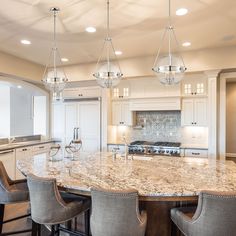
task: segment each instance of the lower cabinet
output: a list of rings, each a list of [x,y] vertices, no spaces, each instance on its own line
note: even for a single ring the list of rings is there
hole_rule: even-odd
[[[31,157],[33,152],[32,153],[33,147],[30,146],[30,147],[17,148],[15,152],[16,156],[16,164],[18,160],[20,160],[24,159],[28,157]],[[15,178],[16,180],[21,179],[26,177],[17,169],[17,165],[15,171]]]
[[[7,172],[7,173],[12,180],[16,179],[15,178],[15,169],[16,165],[15,158],[15,150],[13,149],[10,150],[0,151],[0,159],[2,162]]]
[[[206,149],[185,149],[184,154],[185,157],[191,157],[204,158],[208,158],[208,150]]]
[[[51,144],[49,143],[50,144],[46,144],[36,145],[32,147],[32,151],[33,155],[35,155],[43,153],[49,152],[51,147]]]
[[[117,153],[124,153],[125,151],[125,145],[119,144],[108,144],[107,147],[107,151],[109,152],[113,152],[115,149]]]

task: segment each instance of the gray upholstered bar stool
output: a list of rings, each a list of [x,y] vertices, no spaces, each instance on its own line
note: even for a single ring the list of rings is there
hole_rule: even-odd
[[[25,179],[23,180],[15,180],[15,181],[10,179],[2,162],[1,160],[0,163],[0,213],[0,235],[9,235],[29,232],[33,229],[19,230],[11,232],[2,233],[3,226],[4,224],[30,216],[30,214],[27,214],[10,219],[4,221],[4,219],[5,205],[9,204],[13,204],[27,202],[29,201],[29,194],[27,184]]]
[[[206,191],[200,192],[199,199],[197,208],[192,218],[188,217],[184,212],[188,211],[189,213],[188,207],[184,208],[175,208],[171,210],[171,219],[184,235],[191,236],[223,236],[236,235],[236,192],[230,193]]]
[[[90,220],[92,236],[144,236],[146,228],[147,218],[146,212],[139,212],[139,206],[138,193],[136,190],[118,191],[110,191],[99,189],[91,189],[92,203],[92,212]]]
[[[68,232],[71,235],[89,235],[89,219],[90,199],[86,198],[79,197],[75,198],[71,197],[71,202],[69,197],[63,198],[62,197],[59,191],[56,183],[56,179],[52,178],[42,178],[34,175],[30,174],[27,177],[28,186],[30,195],[31,211],[32,220],[36,223],[37,232],[40,233],[40,225],[52,225],[52,235],[59,235],[60,231]],[[60,224],[65,223],[70,221],[81,213],[85,213],[85,234],[83,233],[73,231],[64,227],[60,227]]]

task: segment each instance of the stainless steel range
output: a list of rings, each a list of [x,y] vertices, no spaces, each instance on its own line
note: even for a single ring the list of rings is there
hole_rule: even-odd
[[[128,150],[129,154],[133,154],[152,155],[157,155],[176,156],[180,156],[180,149],[181,143],[173,142],[152,142],[140,141],[136,141],[129,144],[131,145],[128,146]]]

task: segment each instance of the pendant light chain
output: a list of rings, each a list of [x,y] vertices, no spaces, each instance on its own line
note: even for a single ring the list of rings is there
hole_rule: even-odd
[[[58,77],[57,76],[56,61],[56,53],[57,49],[56,40],[56,16],[57,12],[56,9],[53,9],[53,13],[54,25],[54,31],[53,38],[54,42],[53,47],[53,62],[54,74],[54,78]]]
[[[169,19],[168,34],[168,39],[169,43],[168,47],[169,49],[169,63],[170,67],[172,65],[172,61],[171,48],[171,32],[172,28],[171,23],[171,0],[169,0]]]

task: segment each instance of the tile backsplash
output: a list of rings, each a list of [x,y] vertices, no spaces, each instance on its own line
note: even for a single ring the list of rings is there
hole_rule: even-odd
[[[131,128],[130,133],[130,141],[138,140],[155,141],[167,141],[176,142],[180,141],[181,137],[181,115],[180,111],[141,111],[136,113],[136,127],[138,128]]]

